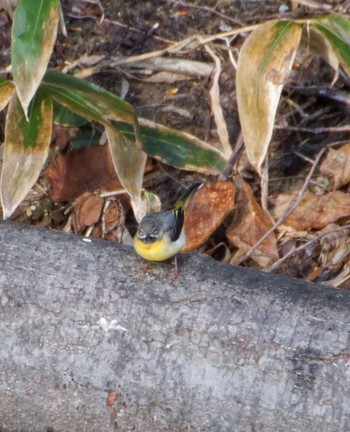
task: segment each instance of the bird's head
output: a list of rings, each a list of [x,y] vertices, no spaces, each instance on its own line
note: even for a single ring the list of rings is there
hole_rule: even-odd
[[[141,221],[139,225],[137,230],[136,235],[143,243],[150,244],[154,243],[162,238],[163,232],[162,226],[159,220],[153,216],[145,216]]]

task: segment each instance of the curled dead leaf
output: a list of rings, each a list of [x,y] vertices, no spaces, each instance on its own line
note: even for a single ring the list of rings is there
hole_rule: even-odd
[[[131,236],[125,225],[125,211],[123,206],[119,199],[115,197],[105,199],[101,218],[98,224],[94,226],[91,234],[93,238],[100,238],[118,243],[132,245],[133,241]]]
[[[273,225],[271,219],[263,210],[257,202],[249,185],[242,180],[236,183],[238,193],[236,206],[237,210],[237,214],[234,220],[227,230],[226,235],[231,244],[237,247],[238,251],[231,261],[231,264],[238,264],[244,256],[249,250]],[[268,237],[253,253],[252,258],[260,267],[264,268],[270,263],[271,259],[277,257],[277,242],[274,234],[272,232]]]
[[[75,207],[72,216],[72,227],[75,234],[81,233],[84,228],[87,227],[92,226],[98,222],[101,216],[103,205],[103,198],[95,194],[87,192],[80,196],[75,202]]]
[[[122,206],[118,200],[112,200],[114,201],[110,201],[108,207],[105,211],[103,216],[104,230],[105,233],[110,233],[114,230],[119,226],[124,224],[124,211]]]
[[[343,265],[347,263],[350,252],[349,232],[349,228],[341,227],[336,224],[331,224],[326,226],[322,233],[329,233],[320,238],[320,245],[322,248],[319,258],[320,263],[322,267],[334,270],[339,270]]]
[[[92,228],[88,230],[90,237],[103,239],[119,243],[132,245],[132,239],[130,234],[125,226],[125,211],[123,206],[117,197],[111,197],[103,198],[99,195],[88,192],[79,197],[75,202],[75,207],[72,216],[72,227],[74,234],[82,233],[85,229]]]
[[[231,181],[218,181],[215,183],[202,186],[194,195],[186,208],[185,220],[184,227],[187,239],[186,245],[181,252],[189,252],[201,246],[220,225],[223,221],[234,209],[235,187]]]

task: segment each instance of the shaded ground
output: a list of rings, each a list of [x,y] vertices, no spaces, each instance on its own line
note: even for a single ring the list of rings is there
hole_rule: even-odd
[[[314,16],[322,12],[321,3],[310,2],[312,7],[304,7],[302,2],[268,1],[203,1],[181,2],[173,0],[145,1],[102,1],[103,10],[93,3],[65,0],[62,4],[67,36],[59,35],[52,61],[52,66],[75,73],[79,72],[96,83],[119,95],[125,93],[125,99],[134,106],[139,116],[176,129],[188,132],[215,146],[220,146],[210,102],[211,77],[201,78],[193,76],[186,80],[171,82],[169,75],[160,82],[149,82],[159,71],[150,70],[137,64],[125,65],[115,65],[120,56],[134,56],[138,54],[164,49],[175,43],[195,35],[205,36],[276,18]],[[314,129],[329,126],[341,126],[348,122],[348,102],[346,98],[341,102],[320,94],[320,85],[330,86],[334,73],[328,65],[321,60],[301,53],[284,93],[276,121],[277,127],[271,145],[269,191],[271,195],[291,190],[303,182],[308,162],[321,148],[331,143],[348,139],[348,133],[333,135],[301,131],[301,127]],[[33,192],[13,216],[14,220],[57,229],[70,229],[71,222],[68,218],[72,211],[72,203],[54,203],[51,199],[47,178],[43,176]],[[222,72],[220,78],[221,103],[228,129],[230,141],[234,145],[240,132],[235,93],[235,69],[228,52],[228,43],[233,57],[236,61],[239,50],[248,33],[244,32],[236,37],[225,41],[215,40],[211,45],[221,62]],[[149,173],[146,178],[147,187],[158,194],[165,207],[169,206],[183,189],[179,187],[200,180],[211,180],[208,176],[181,172],[158,162],[152,161]],[[220,228],[203,248],[218,259],[229,261],[234,248],[227,244],[224,234],[227,224]],[[4,12],[0,17],[1,34],[0,67],[3,72],[10,63],[10,19]],[[308,259],[304,270],[302,263],[306,258],[300,255],[293,264],[281,270],[286,274],[315,280],[319,277],[327,279],[331,271],[322,277],[322,271],[311,277],[314,261]],[[172,54],[169,58],[183,58],[208,63],[214,62],[204,47],[182,50],[181,54]],[[260,197],[260,180],[242,157],[240,171],[255,193],[256,198]],[[333,12],[348,13],[349,2],[330,2],[327,3]],[[334,86],[337,91],[349,91],[349,80],[343,75]],[[130,212],[126,212],[126,224],[132,235],[135,229],[135,223]],[[60,148],[63,152],[68,141],[62,138],[62,131],[56,132],[56,142],[63,142]],[[305,85],[314,87],[306,94]],[[95,63],[95,56],[104,56]],[[293,125],[300,130],[290,130]],[[256,265],[247,260],[246,265]]]

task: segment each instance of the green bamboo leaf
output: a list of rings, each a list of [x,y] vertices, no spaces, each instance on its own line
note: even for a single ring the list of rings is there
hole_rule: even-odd
[[[147,154],[169,165],[179,169],[209,174],[217,175],[221,171],[225,164],[226,160],[222,153],[208,144],[189,134],[170,129],[160,125],[144,120],[140,120],[141,124],[146,122],[149,126],[141,125],[141,136],[144,149]],[[130,139],[134,139],[134,133],[131,125],[123,122],[117,122],[117,126],[120,131]]]
[[[105,128],[107,134],[113,160],[118,176],[125,189],[129,194],[135,215],[138,218],[142,216],[141,190],[146,158],[146,154],[142,151],[139,127],[136,115],[131,105],[123,101],[111,93],[100,87],[83,80],[78,79],[55,71],[48,71],[45,75],[40,88],[52,97],[55,101],[81,116],[101,123]],[[122,119],[126,120],[131,123],[134,133],[137,138],[134,142],[130,141],[111,124],[110,119]]]
[[[9,102],[15,90],[15,87],[13,83],[7,80],[4,80],[0,79],[0,111],[2,111],[6,106]]]
[[[334,14],[329,15],[318,18],[311,21],[311,27],[318,31],[329,43],[334,51],[334,55],[338,58],[339,62],[350,77],[350,21],[343,16]]]
[[[140,121],[146,124],[140,127],[143,148],[147,154],[176,168],[208,174],[218,174],[222,169],[226,161],[222,153],[206,143],[191,135],[167,128],[161,125],[141,119]],[[79,115],[76,123],[74,113],[64,106],[54,105],[54,117],[57,111],[55,119],[59,124],[67,124],[76,127],[80,126],[81,118]],[[95,130],[91,130],[79,135],[71,144],[71,148],[86,148],[99,142],[99,135]],[[117,129],[121,132],[131,141],[135,141],[135,133],[132,125],[125,122],[115,122]],[[63,103],[62,95],[60,99]]]
[[[55,102],[53,106],[53,117],[54,123],[62,126],[73,127],[77,128],[85,125],[88,121],[87,119],[73,112],[62,105]]]
[[[58,104],[62,105],[69,110],[91,121],[96,121],[102,123],[109,122],[104,117],[102,112],[99,109],[77,93],[66,88],[61,86],[56,86],[42,81],[40,88],[53,98]]]
[[[28,122],[18,98],[15,94],[11,100],[7,114],[5,132],[5,137],[2,172],[0,182],[0,192],[4,218],[8,218],[25,197],[35,183],[47,158],[51,139],[52,127],[52,101],[40,92],[38,92],[30,105],[28,113]]]
[[[282,89],[291,69],[300,40],[302,28],[299,24],[289,21],[282,21],[278,22],[270,22],[260,25],[246,40],[241,49],[238,62],[236,80],[237,100],[242,132],[249,160],[259,173],[266,154],[272,135],[276,112]]]
[[[32,1],[24,0],[20,0],[16,9],[12,29],[12,40],[11,51],[13,76],[19,98],[26,116],[29,104],[36,92],[45,73],[53,48],[57,34],[57,28],[59,17],[59,0],[38,0]]]
[[[106,119],[119,120],[123,120],[133,124],[137,124],[137,119],[135,111],[131,105],[112,93],[99,86],[88,81],[79,79],[67,74],[65,74],[55,70],[48,70],[43,79],[43,83],[47,84],[51,88],[55,88],[57,92],[60,89],[64,89],[64,91],[70,91],[82,97],[85,101],[98,109]]]

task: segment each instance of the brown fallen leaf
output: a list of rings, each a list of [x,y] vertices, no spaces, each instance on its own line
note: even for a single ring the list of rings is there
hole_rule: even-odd
[[[226,231],[226,235],[231,244],[235,246],[239,249],[230,262],[232,264],[238,264],[244,256],[249,250],[273,225],[271,219],[263,210],[257,202],[253,194],[251,187],[243,180],[239,180],[236,184],[237,188],[237,200],[236,204],[237,212],[235,219]],[[268,237],[255,251],[251,257],[260,267],[264,268],[270,263],[271,259],[278,257],[277,250],[277,242],[274,234],[272,232]]]
[[[309,281],[313,281],[318,278],[321,274],[322,269],[320,267],[316,266],[310,268],[308,273],[306,275],[305,273],[304,279]]]
[[[350,216],[350,195],[337,190],[324,195],[316,195],[311,192],[306,191],[297,209],[282,223],[287,226],[290,226],[299,231],[308,231],[314,229],[321,229],[328,225],[342,218]],[[289,207],[291,202],[297,193],[293,194],[289,194],[283,193],[274,198],[273,201],[275,206],[272,212],[275,219],[280,219]]]
[[[66,201],[71,202],[87,191],[92,192],[101,189],[109,191],[122,189],[121,183],[117,177],[116,173],[108,145],[98,145],[87,149],[73,150],[65,154],[59,154],[45,171],[45,174],[49,182],[51,197],[53,201],[58,202]]]
[[[72,214],[72,224],[73,232],[77,234],[82,232],[84,228],[92,226],[98,222],[101,216],[104,200],[99,196],[93,193],[87,192],[80,196],[75,202],[75,206],[74,210]]]
[[[77,129],[54,124],[53,127],[52,135],[52,139],[55,143],[55,147],[63,151],[67,148],[68,144],[71,140],[77,136]]]
[[[110,241],[126,244],[132,244],[132,240],[130,235],[128,231],[125,226],[125,212],[122,203],[115,197],[113,197],[105,200],[104,208],[100,223],[93,228],[91,235],[94,238],[101,238]]]
[[[71,220],[73,232],[77,234],[82,233],[86,228],[91,237],[103,239],[110,241],[131,245],[132,241],[131,235],[125,226],[125,211],[122,203],[119,198],[113,197],[102,198],[100,195],[94,194],[88,192],[79,197],[76,201]]]
[[[187,239],[187,243],[182,252],[189,252],[201,246],[220,225],[223,221],[233,210],[235,206],[234,200],[235,196],[235,187],[231,181],[218,181],[213,184],[206,184],[199,189],[192,198],[186,209],[185,220],[184,227]]]
[[[320,169],[321,174],[330,178],[333,188],[334,189],[338,189],[342,186],[350,182],[350,143],[349,143],[336,150],[330,148],[328,153],[326,157],[321,164]]]
[[[109,205],[104,214],[104,231],[105,233],[109,233],[117,228],[118,226],[123,225],[125,221],[123,208],[119,201],[114,199],[114,200],[110,201]]]

